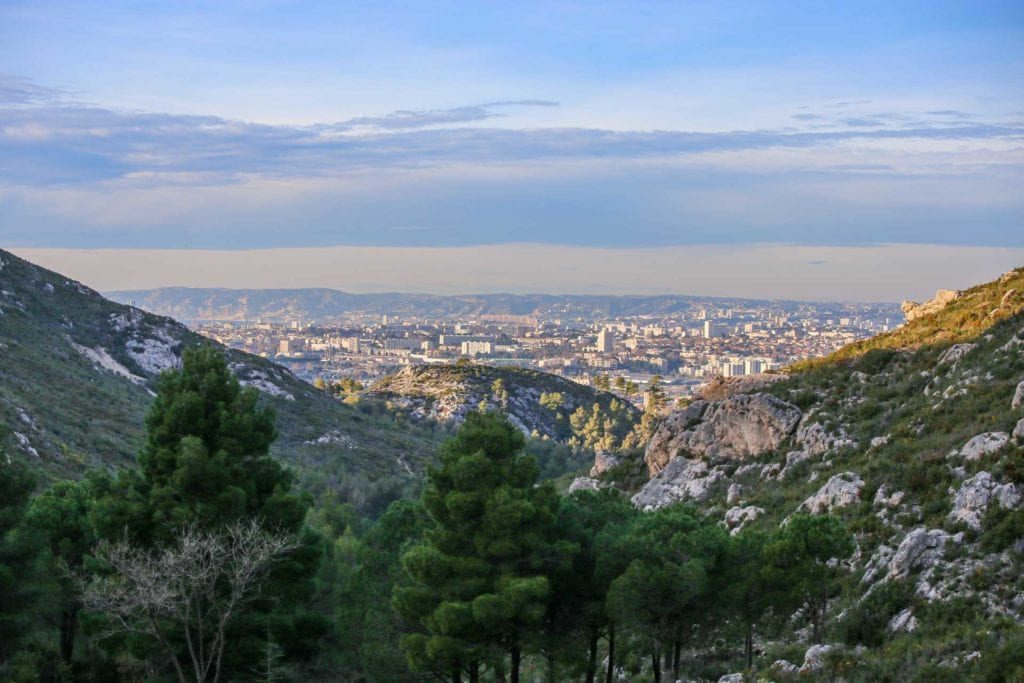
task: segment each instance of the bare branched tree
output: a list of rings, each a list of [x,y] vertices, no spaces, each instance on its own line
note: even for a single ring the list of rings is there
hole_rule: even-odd
[[[118,631],[146,634],[159,642],[168,655],[180,683],[219,681],[227,626],[247,604],[259,595],[262,582],[275,558],[296,548],[298,544],[292,537],[266,532],[256,520],[235,523],[218,533],[199,530],[194,526],[183,528],[173,546],[153,551],[140,548],[126,541],[98,546],[96,557],[107,565],[110,573],[93,579],[83,586],[83,602],[86,608],[108,615]]]

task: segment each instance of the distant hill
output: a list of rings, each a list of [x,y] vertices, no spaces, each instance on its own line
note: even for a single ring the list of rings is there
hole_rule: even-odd
[[[329,320],[348,313],[446,318],[466,318],[486,314],[505,314],[567,319],[637,315],[664,315],[685,312],[700,306],[727,308],[751,304],[753,300],[673,295],[649,296],[557,295],[533,294],[498,294],[443,296],[395,293],[353,294],[331,289],[221,289],[173,287],[159,289],[114,291],[106,294],[112,299],[122,303],[131,303],[147,311],[185,321],[234,321],[249,320],[282,321],[295,319]],[[777,302],[783,309],[795,309],[799,304],[795,302]],[[890,314],[899,317],[898,307],[892,304]]]
[[[0,439],[9,453],[34,463],[45,477],[76,476],[89,467],[114,468],[132,463],[141,444],[143,416],[153,396],[154,380],[161,371],[179,365],[182,350],[205,341],[176,321],[110,301],[81,284],[0,250]],[[391,477],[418,479],[428,461],[433,457],[439,436],[410,424],[398,428],[392,415],[375,415],[372,406],[352,407],[334,399],[269,361],[240,351],[225,349],[230,365],[242,383],[258,388],[263,400],[277,411],[279,435],[272,452],[308,479],[346,477],[356,484]]]
[[[466,413],[483,405],[488,409],[502,410],[524,434],[547,438],[559,442],[568,442],[572,436],[571,415],[580,408],[590,414],[595,404],[606,414],[621,413],[624,431],[630,429],[640,418],[639,410],[611,393],[585,386],[559,376],[524,368],[501,368],[471,364],[459,365],[426,365],[410,366],[379,381],[370,388],[366,395],[388,400],[407,410],[414,417],[460,424]]]

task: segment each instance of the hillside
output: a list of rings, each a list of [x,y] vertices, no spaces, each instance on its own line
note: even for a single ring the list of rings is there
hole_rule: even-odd
[[[851,346],[820,362],[801,365],[789,378],[710,401],[698,400],[664,419],[641,460],[626,461],[595,479],[577,479],[576,487],[616,486],[628,492],[636,508],[651,510],[680,502],[693,505],[731,530],[776,528],[796,512],[838,515],[856,535],[857,547],[843,592],[833,607],[832,646],[822,676],[861,680],[970,680],[982,655],[1003,646],[997,633],[1024,629],[1024,360],[1024,319],[1019,294],[1024,272],[1020,268],[997,281],[968,290],[945,306],[936,306],[892,334]],[[774,681],[800,677],[785,661],[774,668]],[[778,651],[786,644],[763,644]]]
[[[668,315],[706,306],[722,308],[744,307],[755,302],[745,299],[671,295],[643,296],[513,294],[494,294],[443,296],[420,294],[388,293],[354,294],[331,289],[313,288],[287,289],[231,289],[171,287],[157,289],[113,291],[106,295],[121,303],[133,302],[144,310],[186,321],[224,321],[247,320],[284,321],[298,319],[326,321],[350,313],[454,319],[465,319],[487,314],[510,314],[562,319],[648,315]],[[888,315],[899,317],[898,307],[890,304],[874,304]],[[775,302],[784,310],[795,310],[799,304],[795,302]],[[843,304],[836,304],[836,310],[846,310]]]
[[[568,442],[574,437],[572,414],[581,409],[589,416],[596,404],[602,413],[620,417],[622,431],[627,433],[639,419],[639,410],[608,392],[598,390],[552,374],[516,367],[500,368],[473,364],[408,366],[396,374],[382,379],[370,388],[366,395],[389,401],[408,411],[414,418],[459,423],[466,413],[481,406],[504,411],[511,422],[525,434],[549,439],[559,442]]]
[[[8,428],[0,437],[9,452],[31,461],[48,477],[76,476],[89,467],[112,468],[132,463],[140,443],[143,419],[158,373],[179,363],[182,349],[205,341],[174,320],[108,301],[96,292],[57,273],[42,269],[5,251],[0,251],[0,423]],[[408,425],[398,429],[392,416],[375,416],[371,406],[360,409],[341,403],[265,359],[233,350],[225,350],[232,368],[242,383],[259,389],[263,401],[275,407],[280,435],[273,448],[274,455],[297,468],[302,477],[319,481],[349,475],[350,486],[390,478],[416,479],[435,451],[437,438],[430,430]]]

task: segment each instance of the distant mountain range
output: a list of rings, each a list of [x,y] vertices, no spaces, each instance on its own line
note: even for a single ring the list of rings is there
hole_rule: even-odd
[[[436,318],[465,318],[487,314],[527,315],[545,319],[558,319],[677,314],[705,306],[728,308],[767,303],[756,300],[676,295],[631,296],[519,294],[490,294],[443,296],[424,294],[389,293],[355,294],[327,288],[283,289],[234,289],[170,287],[154,289],[113,291],[105,293],[111,300],[132,304],[150,312],[188,322],[203,321],[244,321],[331,320],[346,314],[417,316]],[[832,304],[838,311],[860,306],[891,307],[893,317],[899,317],[899,308],[894,304]],[[781,301],[772,303],[786,310],[799,308],[800,302]],[[815,304],[827,309],[830,304]]]

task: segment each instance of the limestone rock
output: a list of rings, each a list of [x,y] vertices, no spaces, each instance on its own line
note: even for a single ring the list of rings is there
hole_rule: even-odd
[[[770,672],[776,675],[787,676],[793,676],[799,674],[800,668],[786,660],[776,660],[770,667]]]
[[[660,471],[683,450],[691,454],[713,457],[742,458],[757,456],[776,449],[795,428],[801,417],[801,412],[797,407],[773,396],[759,393],[741,395],[711,403],[696,401],[683,410],[674,412],[657,430],[646,450],[645,459],[652,475]]]
[[[975,461],[1004,447],[1009,440],[1009,434],[1002,432],[986,432],[978,435],[972,438],[961,448],[952,452],[951,455],[960,457],[966,461]]]
[[[657,475],[646,483],[643,487],[631,500],[634,506],[644,511],[654,510],[684,500],[702,501],[709,497],[713,489],[725,479],[723,472],[717,469],[711,469],[705,461],[682,458],[676,458],[671,462]]]
[[[803,450],[812,456],[824,454],[834,449],[854,445],[854,441],[848,437],[845,431],[841,429],[837,432],[827,432],[822,424],[816,422],[801,424],[797,431],[796,440]]]
[[[964,481],[954,497],[953,509],[946,518],[951,523],[962,522],[972,529],[980,530],[983,517],[991,502],[997,502],[1002,508],[1013,509],[1020,505],[1022,495],[1014,483],[998,484],[989,472],[983,471]]]
[[[596,477],[620,464],[621,460],[609,451],[601,450],[595,451],[595,459],[594,464],[589,473],[590,477]]]
[[[726,525],[730,530],[730,535],[735,535],[741,531],[746,524],[753,521],[759,516],[764,513],[764,509],[756,506],[750,506],[742,507],[736,506],[729,509],[725,514],[724,520]]]
[[[895,491],[890,494],[886,486],[884,485],[879,487],[873,500],[873,505],[877,507],[894,508],[899,506],[902,502],[905,496],[904,491]]]
[[[835,509],[854,505],[860,503],[860,492],[865,484],[858,474],[851,472],[846,472],[832,476],[817,493],[810,497],[801,504],[798,510],[818,514],[825,512],[830,512]]]
[[[579,491],[596,491],[600,489],[601,485],[599,481],[590,477],[577,477],[572,482],[569,487],[568,491],[570,494]]]
[[[917,627],[918,623],[916,618],[913,614],[911,608],[906,608],[894,616],[889,622],[887,626],[888,631],[895,633],[898,632],[913,632]]]
[[[825,656],[835,648],[831,645],[825,644],[815,644],[808,648],[806,652],[803,664],[800,668],[800,673],[805,674],[820,671],[825,666]]]
[[[1024,405],[1024,381],[1021,381],[1017,386],[1013,397],[1011,401],[1011,408],[1016,409]]]
[[[929,530],[924,527],[918,527],[908,533],[900,544],[889,563],[888,578],[899,579],[907,576],[912,570],[929,568],[941,557],[947,541],[952,537],[942,529],[933,529]]]
[[[811,455],[805,450],[787,452],[785,465],[779,473],[779,479],[784,479],[790,475],[795,466],[811,458]]]
[[[880,448],[888,444],[890,439],[889,435],[880,436],[874,437],[870,440],[870,448],[875,449]]]
[[[937,363],[939,366],[951,363],[955,363],[961,358],[972,351],[977,345],[973,343],[961,343],[952,346],[941,355]]]
[[[908,322],[942,309],[950,302],[960,297],[961,292],[957,290],[945,290],[939,289],[934,298],[922,304],[907,300],[902,303],[901,308]]]
[[[728,488],[726,496],[726,503],[730,505],[734,505],[740,501],[743,491],[743,486],[737,483],[732,483]]]
[[[731,673],[723,676],[719,678],[717,683],[744,683],[744,675],[741,673]]]
[[[1017,423],[1011,435],[1015,439],[1019,441],[1024,441],[1024,419],[1020,419]]]

